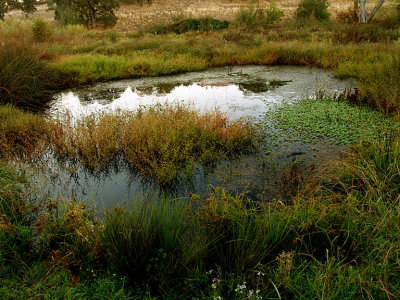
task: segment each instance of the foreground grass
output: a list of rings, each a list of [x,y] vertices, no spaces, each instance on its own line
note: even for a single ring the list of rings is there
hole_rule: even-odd
[[[159,298],[184,299],[195,297],[199,299],[212,299],[220,296],[227,299],[311,298],[395,298],[400,292],[400,274],[398,242],[400,238],[398,184],[398,139],[393,137],[385,143],[360,144],[352,159],[340,166],[336,181],[343,186],[341,194],[325,191],[322,196],[297,197],[286,204],[281,202],[262,204],[249,203],[243,195],[230,195],[217,187],[207,199],[201,199],[194,194],[191,198],[161,201],[156,199],[138,199],[128,207],[117,207],[106,212],[105,219],[100,219],[86,206],[70,200],[40,201],[39,206],[26,213],[33,222],[23,232],[20,225],[13,223],[13,229],[1,225],[0,245],[2,269],[0,293],[12,299],[11,289],[15,288],[14,295],[61,297],[68,295],[90,299],[112,297],[118,299],[155,297]],[[25,240],[25,249],[18,246]],[[14,275],[8,270],[18,270]]]

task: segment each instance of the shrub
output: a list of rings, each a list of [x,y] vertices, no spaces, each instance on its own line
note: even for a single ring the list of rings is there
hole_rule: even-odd
[[[114,9],[118,8],[119,5],[117,1],[111,0],[98,0],[94,1],[74,0],[70,1],[62,0],[49,0],[49,6],[55,10],[55,19],[65,24],[83,24],[91,28],[96,28],[99,24],[105,27],[110,27],[116,24],[117,19],[114,13]]]
[[[298,19],[302,19],[306,18],[313,17],[317,20],[320,21],[328,20],[330,16],[327,10],[329,4],[328,4],[327,0],[302,0],[299,5],[296,11],[296,18]]]
[[[272,2],[269,7],[265,9],[266,20],[265,20],[267,25],[271,26],[275,24],[276,22],[280,20],[283,15],[284,14],[282,10],[281,10],[277,7],[275,2]]]
[[[269,27],[274,26],[276,22],[280,20],[283,15],[283,11],[277,8],[275,2],[272,2],[269,7],[264,10],[260,8],[255,9],[253,5],[249,8],[240,10],[237,17],[237,22],[240,24],[250,26],[264,26]]]
[[[32,28],[34,40],[38,42],[42,42],[49,41],[51,37],[52,34],[49,27],[48,23],[44,20],[40,18],[36,19],[35,19],[33,23]]]

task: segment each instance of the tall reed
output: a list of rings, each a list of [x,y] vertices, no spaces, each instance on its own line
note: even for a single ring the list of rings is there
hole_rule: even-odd
[[[42,110],[51,98],[51,88],[54,81],[54,75],[47,68],[44,63],[41,63],[36,52],[28,43],[19,42],[6,41],[0,44],[0,104],[10,104],[32,110]]]

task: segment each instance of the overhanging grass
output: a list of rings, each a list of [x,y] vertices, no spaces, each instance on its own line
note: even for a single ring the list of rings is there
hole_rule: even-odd
[[[67,57],[60,61],[54,63],[50,66],[61,73],[63,77],[63,86],[69,86],[102,81],[113,80],[146,76],[158,76],[200,70],[205,68],[206,64],[203,59],[194,57],[189,54],[184,54],[172,56],[163,56],[152,53],[141,53],[143,54],[128,56],[110,56],[99,54],[90,54]]]
[[[170,184],[181,177],[191,177],[195,166],[199,163],[208,164],[214,163],[223,158],[254,150],[256,137],[251,125],[242,120],[231,122],[221,112],[200,113],[186,106],[175,104],[177,105],[161,105],[140,110],[136,113],[130,112],[121,112],[88,116],[71,126],[59,121],[52,124],[50,140],[52,141],[52,148],[58,158],[78,162],[92,170],[101,170],[114,163],[116,159],[121,158],[132,168],[145,176],[149,176],[156,179],[162,184]]]

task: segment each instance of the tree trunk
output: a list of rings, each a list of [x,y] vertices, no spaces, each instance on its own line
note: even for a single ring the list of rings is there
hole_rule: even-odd
[[[366,6],[367,0],[358,0],[358,5],[359,7],[357,13],[359,19],[359,23],[360,23],[364,24],[369,22],[373,17],[382,5],[383,4],[385,0],[380,0],[379,2],[374,8],[370,14],[369,15],[366,11]]]
[[[364,24],[368,22],[368,14],[366,12],[366,1],[368,0],[358,0],[359,5],[359,9],[358,13],[359,23],[360,23]]]

